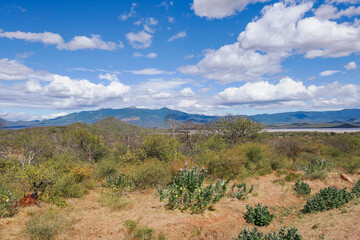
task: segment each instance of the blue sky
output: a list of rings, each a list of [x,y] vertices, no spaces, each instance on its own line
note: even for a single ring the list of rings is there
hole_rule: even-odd
[[[104,108],[121,108],[135,106],[141,108],[158,108],[165,107],[193,113],[220,115],[228,113],[245,114],[269,113],[302,110],[334,110],[360,107],[360,57],[360,0],[335,0],[315,1],[223,0],[111,1],[89,0],[35,1],[2,0],[0,5],[0,114],[7,120],[30,120],[51,118],[71,112]]]

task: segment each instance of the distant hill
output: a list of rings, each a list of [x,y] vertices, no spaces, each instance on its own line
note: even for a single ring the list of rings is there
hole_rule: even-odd
[[[111,129],[130,129],[136,126],[150,128],[167,128],[166,119],[172,117],[182,122],[187,121],[191,121],[199,123],[211,122],[217,120],[218,116],[209,116],[197,114],[189,114],[181,111],[173,110],[168,108],[154,109],[139,109],[135,107],[121,109],[101,109],[93,111],[85,111],[73,113],[53,119],[40,121],[19,121],[13,122],[9,121],[5,121],[6,127],[11,129],[32,127],[51,126],[66,126],[76,122],[81,122],[87,124],[101,125],[102,128]],[[338,111],[324,111],[314,112],[308,111],[290,112],[271,114],[262,114],[250,116],[249,117],[270,127],[282,126],[287,127],[310,127],[314,126],[329,127],[337,127],[341,126],[354,127],[358,127],[360,123],[360,109],[347,109]],[[121,121],[115,121],[116,119]]]

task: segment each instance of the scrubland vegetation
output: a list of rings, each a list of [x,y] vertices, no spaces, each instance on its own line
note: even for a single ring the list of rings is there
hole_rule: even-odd
[[[114,118],[108,118],[91,125],[78,123],[65,127],[50,127],[15,130],[0,130],[0,239],[6,239],[97,239],[102,237],[109,239],[347,239],[360,234],[358,217],[360,213],[359,201],[360,191],[360,133],[263,133],[261,125],[241,117],[228,116],[211,125],[188,123],[181,124],[172,119],[170,131],[145,129],[124,123]],[[117,223],[116,227],[101,234],[96,228],[80,231],[84,221],[89,224],[88,212],[101,214],[95,225],[106,215],[109,219],[104,220],[103,226]],[[333,216],[334,224],[344,224],[336,235],[328,230],[334,226],[319,226],[328,215]],[[34,204],[25,204],[23,196],[29,193],[35,195]],[[353,179],[353,184],[340,178],[340,173],[345,173]],[[346,227],[351,224],[359,227]],[[93,232],[92,236],[82,237]]]

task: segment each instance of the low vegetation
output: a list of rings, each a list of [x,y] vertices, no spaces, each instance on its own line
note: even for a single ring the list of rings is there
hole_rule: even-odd
[[[340,207],[343,206],[352,200],[353,196],[351,193],[346,191],[346,188],[340,189],[339,189],[335,187],[327,187],[329,188],[321,189],[318,193],[317,192],[313,198],[307,200],[306,204],[303,209],[302,211],[305,213],[310,213],[322,211]]]
[[[274,232],[265,234],[265,235],[261,232],[256,229],[258,228],[255,228],[251,230],[247,228],[243,229],[237,237],[238,238],[233,238],[233,240],[301,240],[302,238],[301,234],[300,234],[296,228],[292,227],[290,227],[287,229],[284,227],[280,229],[278,233]]]
[[[282,224],[285,209],[280,206],[287,197],[292,199],[291,206],[287,206],[286,216],[304,218],[309,214],[341,207],[349,203],[349,210],[356,205],[358,200],[348,203],[355,197],[360,197],[360,180],[353,185],[340,179],[340,174],[346,172],[352,177],[358,178],[360,166],[360,133],[264,133],[261,125],[246,118],[229,115],[212,124],[199,124],[174,122],[170,132],[163,130],[147,130],[124,123],[112,118],[93,125],[78,123],[63,127],[46,127],[16,130],[0,130],[0,218],[5,219],[19,216],[26,206],[33,205],[56,209],[60,212],[76,208],[73,201],[81,201],[96,193],[95,204],[91,209],[101,209],[114,215],[140,207],[133,204],[134,198],[140,198],[144,195],[154,197],[156,189],[162,204],[156,198],[153,215],[159,208],[174,216],[187,216],[185,212],[196,214],[199,218],[206,216],[208,210],[215,211],[213,216],[222,215],[216,211],[228,203],[238,206],[243,201],[254,200],[271,206],[271,214],[267,205],[248,206],[244,217],[248,223],[258,226],[265,226],[278,221]],[[49,213],[27,217],[26,234],[33,239],[52,239],[68,229],[68,219],[58,212],[49,211]],[[245,230],[241,232],[238,239],[301,239],[294,227],[274,233],[263,234],[255,230]],[[165,239],[161,234],[156,235],[155,231],[134,221],[136,228],[130,227],[130,221],[127,226],[130,239]],[[281,196],[270,196],[278,202],[271,203],[263,201],[272,194],[264,195],[264,184],[284,189]],[[255,182],[259,178],[265,179],[269,176],[275,176],[268,182]],[[0,232],[8,227],[0,224]],[[244,209],[235,208],[239,215]],[[38,225],[35,218],[40,222],[49,224]],[[199,235],[211,234],[205,230]],[[240,238],[249,235],[255,238]],[[335,184],[335,177],[341,180]],[[345,186],[352,191],[341,189]],[[275,214],[279,217],[274,221]],[[221,234],[216,237],[221,240]]]
[[[275,216],[275,215],[269,212],[268,207],[269,206],[263,206],[259,203],[254,207],[247,205],[246,204],[247,211],[244,216],[244,220],[245,219],[247,223],[249,223],[253,224],[257,226],[266,226],[270,224]]]

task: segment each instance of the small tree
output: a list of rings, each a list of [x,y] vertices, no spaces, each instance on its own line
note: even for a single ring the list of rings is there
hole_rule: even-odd
[[[167,125],[168,125],[170,130],[171,130],[173,138],[175,138],[175,133],[179,128],[181,124],[181,122],[179,120],[175,119],[173,115],[171,115],[166,121]]]
[[[260,123],[253,121],[249,118],[241,116],[235,116],[230,114],[221,118],[215,122],[215,129],[229,144],[233,145],[239,142],[245,142],[253,140],[257,138],[262,133],[263,127]]]

